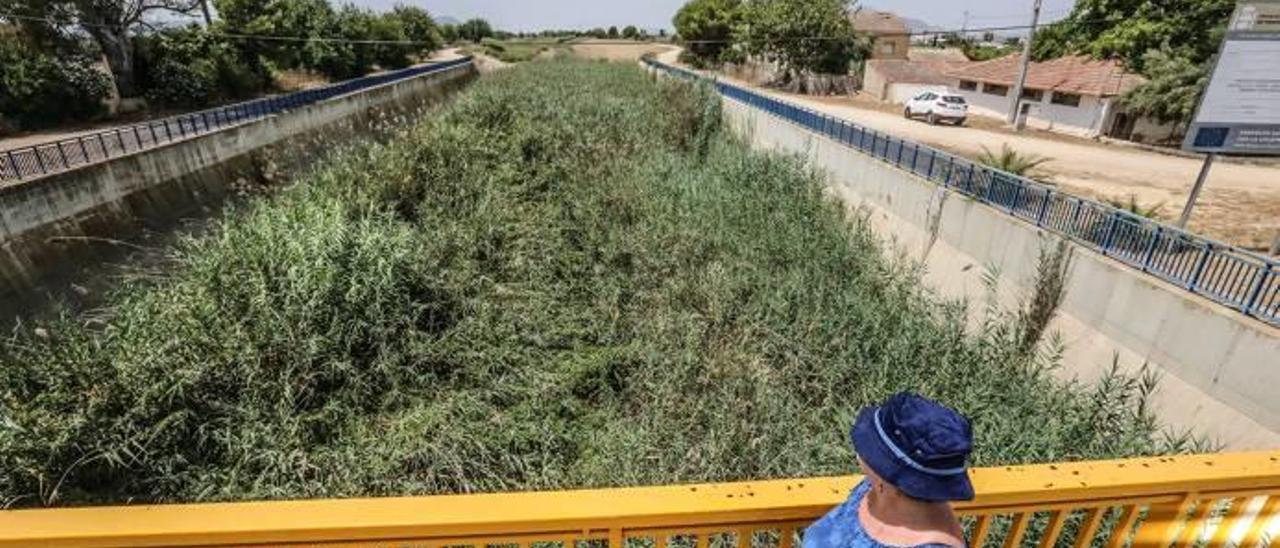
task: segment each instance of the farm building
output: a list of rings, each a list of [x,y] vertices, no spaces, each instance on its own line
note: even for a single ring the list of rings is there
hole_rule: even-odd
[[[1022,97],[1022,102],[1028,126],[1092,137],[1102,136],[1139,141],[1158,142],[1176,139],[1177,127],[1163,124],[1127,112],[1118,100],[1122,95],[1145,81],[1141,76],[1128,72],[1116,61],[1101,61],[1082,56],[1067,56],[1030,64]],[[970,113],[1005,119],[1012,105],[1010,94],[1018,76],[1020,60],[1019,55],[1009,55],[1001,58],[951,67],[944,72],[949,78],[949,87],[965,96],[970,105]]]

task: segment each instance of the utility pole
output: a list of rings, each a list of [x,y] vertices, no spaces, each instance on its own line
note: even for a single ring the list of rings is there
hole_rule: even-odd
[[[200,5],[205,23],[206,27],[211,26],[212,24],[212,19],[211,12],[209,6],[209,0],[200,0]]]
[[[1018,78],[1012,92],[1011,108],[1007,122],[1017,128],[1017,122],[1021,106],[1021,99],[1027,76],[1031,56],[1032,48],[1042,4],[1042,0],[1034,0],[1033,11],[1029,33],[1022,52],[1021,65]]]
[[[1211,168],[1216,158],[1217,153],[1209,153],[1206,157],[1205,161],[1190,194],[1177,224],[1178,228],[1185,230],[1192,214],[1195,205],[1206,181]]]
[[[967,29],[969,21],[969,11],[965,10],[963,14],[963,22],[961,32],[961,36],[963,37],[967,35]]]

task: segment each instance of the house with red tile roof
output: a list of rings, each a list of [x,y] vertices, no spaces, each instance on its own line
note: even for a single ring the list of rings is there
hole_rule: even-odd
[[[1030,64],[1021,100],[1022,108],[1029,126],[1093,137],[1103,136],[1144,141],[1159,141],[1168,139],[1178,131],[1176,127],[1160,124],[1127,112],[1118,100],[1121,96],[1146,81],[1142,76],[1126,71],[1118,61],[1093,59],[1085,56],[1072,55]],[[950,80],[949,86],[963,95],[970,105],[970,113],[1006,119],[1013,104],[1011,94],[1020,70],[1020,57],[1015,54],[986,61],[951,66],[943,71]]]

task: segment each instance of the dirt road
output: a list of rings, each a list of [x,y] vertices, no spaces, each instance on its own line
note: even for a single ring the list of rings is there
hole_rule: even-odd
[[[1128,201],[1132,195],[1143,206],[1162,205],[1158,215],[1163,220],[1176,219],[1202,164],[1200,160],[1173,156],[1122,146],[1058,138],[1037,137],[1033,134],[1017,135],[995,130],[971,127],[931,126],[922,122],[903,119],[902,115],[864,107],[847,98],[800,96],[754,87],[760,91],[882,131],[973,158],[981,154],[984,147],[996,151],[1006,144],[1019,152],[1051,158],[1041,169],[1050,182],[1071,192],[1099,199]],[[1280,165],[1259,165],[1219,162],[1214,166],[1190,226],[1192,230],[1217,239],[1256,250],[1266,250],[1280,231]],[[678,52],[672,51],[658,55],[663,62],[674,63]]]
[[[651,53],[660,54],[664,52],[677,51],[675,46],[660,43],[638,42],[632,44],[620,43],[616,41],[608,41],[598,42],[590,40],[575,42],[572,47],[573,53],[578,56],[590,59],[601,59],[611,61],[637,61],[646,54]]]

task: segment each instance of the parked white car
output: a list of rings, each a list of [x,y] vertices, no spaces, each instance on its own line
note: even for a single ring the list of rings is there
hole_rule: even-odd
[[[931,124],[936,124],[940,121],[948,121],[957,125],[963,125],[967,117],[967,110],[968,106],[963,96],[943,90],[931,90],[919,94],[907,102],[904,111],[904,116],[909,119],[923,116]]]

